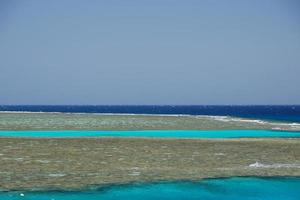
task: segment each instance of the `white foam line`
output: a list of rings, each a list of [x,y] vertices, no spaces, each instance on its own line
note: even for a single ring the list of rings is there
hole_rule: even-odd
[[[0,111],[0,113],[23,113],[28,114],[26,113],[30,114],[33,113],[31,114],[39,113],[37,114],[42,113],[51,113],[49,114],[58,113],[56,114],[61,113],[65,113],[63,112],[49,112],[35,111]]]
[[[300,126],[300,123],[291,122],[293,123],[285,122],[287,123],[281,122],[275,122],[264,120],[253,119],[241,118],[236,117],[222,116],[206,116],[212,118],[219,121],[230,122],[241,122],[250,123],[267,124],[271,125],[288,126],[293,126],[299,128],[300,128],[296,126]]]
[[[66,174],[60,173],[51,173],[53,174],[48,174],[49,177],[61,177],[66,176]]]
[[[248,167],[251,168],[300,168],[300,164],[292,163],[294,164],[284,164],[280,163],[270,164],[264,164],[257,162],[254,163],[249,165]]]

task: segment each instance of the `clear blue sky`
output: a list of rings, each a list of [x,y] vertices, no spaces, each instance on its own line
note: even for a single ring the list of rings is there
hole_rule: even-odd
[[[194,1],[186,0],[178,1],[170,0],[102,1],[50,0],[46,1],[32,0],[0,0],[0,104],[300,104],[300,0],[232,0],[224,1],[210,0]]]

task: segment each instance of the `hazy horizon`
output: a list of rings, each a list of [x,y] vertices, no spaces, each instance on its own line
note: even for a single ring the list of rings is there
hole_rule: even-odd
[[[300,1],[292,0],[217,1],[206,0],[202,1],[157,1],[79,1],[63,0],[46,1],[30,0],[26,1],[4,0],[0,2],[0,105],[300,105],[300,99],[300,17]]]

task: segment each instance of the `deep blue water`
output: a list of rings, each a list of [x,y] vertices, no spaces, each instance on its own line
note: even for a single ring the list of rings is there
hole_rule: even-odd
[[[213,179],[196,182],[159,183],[153,184],[134,184],[123,186],[115,186],[101,190],[94,190],[75,192],[60,192],[56,191],[48,192],[0,192],[0,199],[3,200],[142,200],[208,200],[300,200],[300,178],[230,178],[228,179]]]
[[[300,138],[300,131],[283,131],[261,130],[148,130],[126,131],[97,131],[75,130],[65,130],[57,131],[0,131],[0,136],[21,137],[144,137],[167,138],[255,138],[274,138],[278,137],[283,138]]]
[[[293,122],[300,122],[300,105],[267,106],[173,106],[169,105],[163,106],[155,106],[157,105],[149,106],[95,106],[68,106],[64,105],[58,106],[34,106],[26,105],[12,106],[2,105],[0,107],[0,111],[20,111],[43,112],[69,112],[74,113],[78,112],[83,113],[122,113],[145,114],[179,114],[202,115],[232,116],[238,117],[242,117],[260,119],[277,120]]]

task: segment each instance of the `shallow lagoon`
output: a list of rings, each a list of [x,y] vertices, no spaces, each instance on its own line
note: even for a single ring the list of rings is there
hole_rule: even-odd
[[[140,137],[163,138],[300,138],[300,131],[283,131],[261,130],[148,130],[140,131],[142,130],[134,131],[95,131],[73,130],[64,130],[60,131],[0,131],[0,137],[63,137]]]
[[[197,182],[158,183],[150,184],[134,184],[122,186],[113,186],[105,189],[97,190],[90,190],[74,192],[61,192],[57,191],[47,192],[4,192],[0,193],[0,199],[3,200],[82,200],[120,200],[118,199],[127,200],[143,199],[145,200],[160,199],[165,200],[169,199],[176,200],[182,199],[189,200],[203,199],[204,200],[238,200],[242,199],[251,200],[296,200],[300,199],[300,194],[299,190],[300,186],[300,178],[249,178],[209,179]]]

